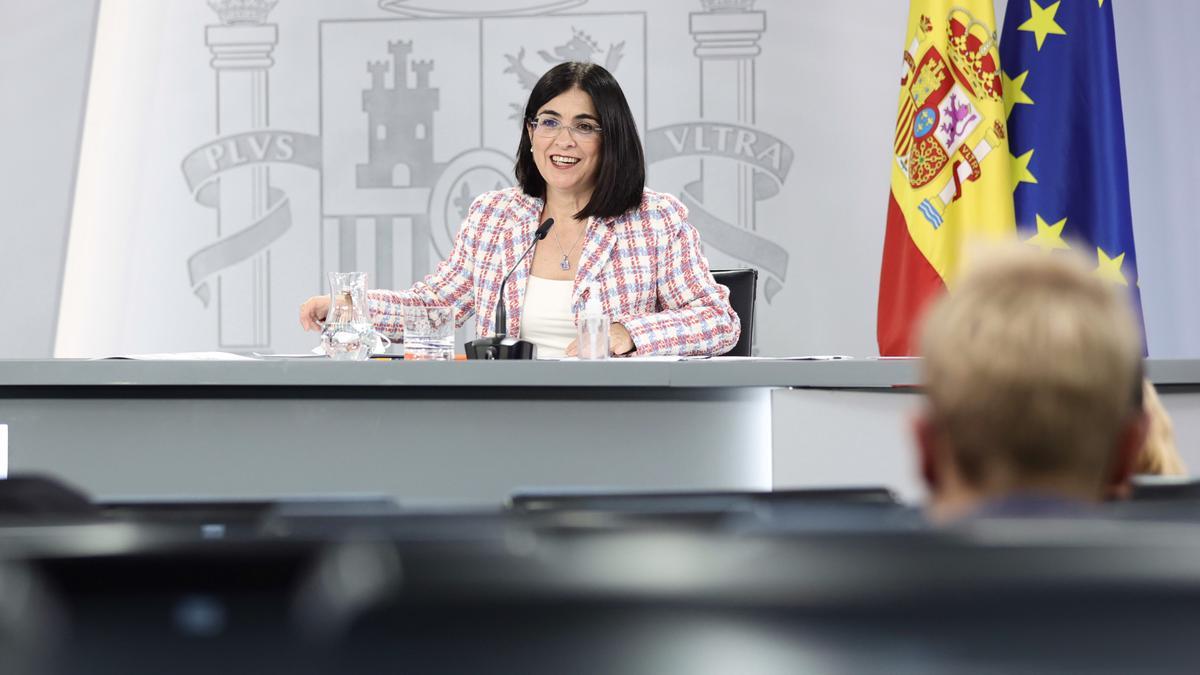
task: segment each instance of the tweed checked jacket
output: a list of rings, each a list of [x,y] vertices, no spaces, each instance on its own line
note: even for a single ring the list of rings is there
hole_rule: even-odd
[[[639,206],[615,218],[591,218],[588,224],[572,293],[572,310],[578,318],[592,296],[597,298],[605,313],[628,329],[638,354],[722,354],[735,345],[740,335],[740,320],[728,303],[728,290],[714,281],[700,247],[698,232],[687,222],[687,209],[673,196],[646,190]],[[477,314],[477,337],[491,336],[500,282],[524,250],[533,243],[544,201],[527,195],[517,187],[486,193],[475,199],[455,240],[453,250],[435,271],[408,291],[372,290],[369,294],[370,312],[376,329],[394,339],[402,338],[400,307],[404,304],[452,304],[459,327],[473,314]],[[520,335],[521,309],[532,262],[531,254],[518,266],[505,288],[508,335]]]

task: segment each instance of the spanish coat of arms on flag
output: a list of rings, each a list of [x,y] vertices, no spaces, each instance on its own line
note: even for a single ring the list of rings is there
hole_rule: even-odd
[[[894,140],[891,184],[881,276],[877,326],[880,355],[910,355],[914,350],[912,328],[926,302],[953,285],[966,240],[1013,236],[1014,223],[1009,156],[994,9],[991,0],[914,0],[910,6]]]

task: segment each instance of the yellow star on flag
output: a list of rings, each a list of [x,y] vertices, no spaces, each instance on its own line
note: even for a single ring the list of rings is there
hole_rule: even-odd
[[[1037,49],[1040,51],[1048,35],[1067,35],[1066,31],[1056,22],[1055,18],[1062,0],[1060,0],[1045,8],[1041,7],[1036,0],[1030,0],[1031,18],[1018,26],[1018,30],[1035,33]]]
[[[1067,218],[1062,219],[1054,224],[1047,224],[1041,215],[1036,215],[1037,233],[1025,241],[1031,245],[1036,246],[1044,252],[1048,253],[1054,250],[1068,250],[1070,246],[1062,239],[1062,234]]]
[[[1023,87],[1029,71],[1025,71],[1015,78],[1010,79],[1007,73],[1002,70],[1002,90],[1005,95],[1006,118],[1011,115],[1012,110],[1016,104],[1022,104],[1033,105],[1035,102],[1024,92]]]
[[[1038,180],[1028,168],[1035,150],[1032,149],[1018,157],[1010,154],[1010,158],[1012,166],[1012,188],[1014,192],[1021,183],[1026,183],[1037,184]]]
[[[1095,272],[1100,278],[1111,281],[1123,286],[1128,286],[1128,282],[1121,270],[1125,253],[1122,253],[1114,258],[1110,258],[1101,248],[1097,247],[1098,265]]]

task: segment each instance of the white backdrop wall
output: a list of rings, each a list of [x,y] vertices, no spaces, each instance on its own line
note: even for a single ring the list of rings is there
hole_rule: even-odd
[[[0,357],[222,349],[297,351],[314,343],[295,326],[299,300],[322,289],[322,271],[354,266],[401,287],[443,253],[463,198],[504,182],[517,136],[509,105],[523,101],[526,72],[537,74],[568,54],[614,64],[649,145],[651,187],[682,195],[732,228],[707,240],[713,266],[753,263],[765,269],[772,297],[760,296],[759,352],[875,354],[874,321],[899,58],[908,3],[892,0],[851,3],[758,0],[750,13],[705,18],[700,0],[564,0],[556,13],[521,11],[547,2],[414,2],[281,0],[260,26],[228,31],[203,0],[100,0],[94,56],[84,39],[13,43],[32,23],[53,37],[72,30],[86,39],[92,2],[52,3],[72,11],[33,12],[10,0],[0,0],[1,85],[9,94],[0,134],[15,156],[5,162],[0,276],[8,296],[32,283],[39,292],[27,331],[0,333]],[[1190,0],[1124,1],[1116,6],[1140,273],[1151,356],[1200,356],[1200,308],[1188,298],[1200,275],[1195,266],[1198,147],[1183,112],[1200,105],[1200,86],[1188,69],[1189,28],[1200,24],[1200,6]],[[733,61],[702,61],[696,47],[714,31],[751,33]],[[85,91],[89,92],[73,204],[69,203],[73,157],[27,139],[76,137]],[[383,91],[372,96],[388,122],[382,130],[362,108],[364,91],[373,88],[370,62],[378,62]],[[398,169],[397,150],[385,147],[399,133],[414,139]],[[436,16],[435,9],[488,12],[468,19]],[[766,192],[751,190],[749,166],[760,170]],[[91,58],[90,88],[69,73],[83,69]],[[67,249],[61,246],[68,213],[73,213]],[[393,81],[398,61],[407,64],[404,82]]]
[[[55,0],[51,2],[0,0],[0,213],[0,297],[5,298],[8,330],[0,331],[0,358],[45,358],[52,353],[70,211],[84,111],[97,0]]]

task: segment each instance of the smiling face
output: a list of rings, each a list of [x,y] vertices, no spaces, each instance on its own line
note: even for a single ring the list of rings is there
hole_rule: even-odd
[[[530,138],[535,165],[546,183],[548,198],[553,194],[586,202],[590,198],[599,170],[602,139],[600,133],[592,134],[591,138],[583,138],[564,127],[588,124],[599,127],[599,118],[590,96],[578,88],[572,88],[546,102],[536,113],[537,118],[550,118],[558,120],[564,126],[552,137],[541,136],[530,126]]]

